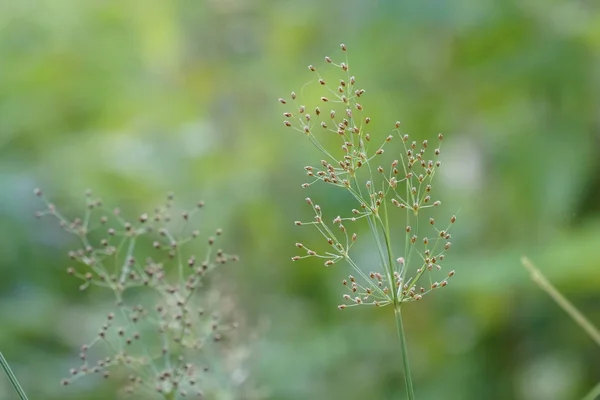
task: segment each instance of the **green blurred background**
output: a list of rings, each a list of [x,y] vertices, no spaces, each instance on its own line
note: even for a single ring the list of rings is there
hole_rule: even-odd
[[[253,378],[275,399],[404,399],[403,380],[391,309],[336,310],[343,291],[338,279],[349,272],[342,264],[326,271],[315,259],[291,264],[295,242],[319,243],[314,231],[293,226],[293,221],[312,217],[303,199],[308,195],[328,206],[352,207],[344,193],[328,187],[301,188],[304,164],[317,164],[321,157],[302,136],[284,128],[278,99],[313,78],[306,65],[323,66],[323,56],[339,54],[339,42],[348,44],[351,68],[367,91],[364,103],[382,126],[400,119],[406,132],[419,139],[434,139],[438,132],[445,133],[443,178],[438,181],[447,214],[460,215],[446,266],[458,271],[449,288],[407,308],[406,317],[413,373],[418,399],[578,399],[600,380],[600,350],[530,279],[518,260],[525,253],[593,321],[600,322],[600,156],[600,4],[588,1],[448,0],[397,1],[139,0],[3,0],[0,6],[0,347],[32,399],[111,399],[116,388],[89,378],[65,389],[58,382],[77,361],[78,345],[87,341],[89,315],[104,315],[110,304],[96,299],[94,292],[78,292],[78,282],[64,273],[73,240],[52,221],[36,221],[32,214],[41,207],[31,190],[38,186],[71,217],[83,208],[83,191],[89,187],[109,205],[119,206],[135,215],[162,202],[166,192],[175,191],[181,207],[203,198],[208,205],[201,224],[224,229],[228,246],[243,259],[224,272],[248,324],[259,333],[249,365]],[[0,399],[15,399],[6,379],[0,376]]]

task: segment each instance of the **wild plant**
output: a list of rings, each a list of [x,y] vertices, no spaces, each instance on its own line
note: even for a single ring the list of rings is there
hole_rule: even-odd
[[[194,216],[204,208],[204,202],[198,202],[194,209],[177,214],[174,210],[174,197],[170,193],[164,206],[158,207],[151,213],[143,213],[134,219],[124,219],[119,209],[108,210],[100,199],[93,198],[91,192],[86,193],[84,214],[78,218],[67,218],[36,189],[34,193],[46,203],[45,210],[38,212],[37,217],[48,215],[56,218],[63,229],[77,238],[77,247],[67,253],[73,265],[66,272],[80,281],[80,291],[95,287],[107,289],[114,294],[115,306],[106,316],[95,337],[80,348],[79,356],[82,364],[69,370],[69,377],[61,382],[66,386],[87,375],[116,376],[117,381],[126,380],[122,394],[140,393],[144,398],[237,398],[236,393],[248,384],[247,373],[243,367],[244,349],[236,334],[237,327],[235,304],[211,278],[215,270],[237,260],[237,256],[226,252],[217,246],[223,232],[218,228],[206,239],[190,224]]]
[[[301,187],[308,188],[316,184],[328,184],[346,192],[355,202],[356,208],[326,211],[308,196],[306,201],[314,214],[313,220],[294,222],[298,226],[310,226],[318,231],[326,242],[327,251],[316,251],[312,245],[296,242],[296,247],[305,253],[292,257],[293,261],[309,258],[318,258],[327,268],[344,261],[354,272],[341,282],[347,292],[343,295],[344,303],[337,306],[341,310],[355,306],[393,307],[402,356],[407,397],[414,400],[414,392],[402,315],[405,304],[421,300],[426,295],[446,286],[455,271],[443,272],[442,263],[451,245],[450,229],[456,220],[456,215],[437,221],[433,212],[442,202],[434,196],[433,180],[442,163],[439,159],[443,135],[439,134],[435,143],[410,141],[409,135],[401,132],[400,122],[396,122],[388,134],[370,132],[374,125],[364,101],[367,92],[360,86],[349,65],[346,46],[341,44],[343,60],[339,62],[325,56],[326,67],[323,71],[310,64],[307,69],[317,78],[303,86],[300,96],[294,92],[278,101],[286,106],[284,125],[306,137],[323,156],[319,163],[304,166],[308,180]],[[365,224],[369,227],[378,260],[371,260],[368,267],[361,265],[357,261],[354,247],[359,239],[354,229],[357,224]]]

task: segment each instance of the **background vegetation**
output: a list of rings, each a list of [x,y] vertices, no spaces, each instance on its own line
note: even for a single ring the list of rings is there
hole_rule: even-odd
[[[31,190],[38,186],[71,217],[83,209],[85,188],[134,216],[161,203],[166,193],[174,190],[183,206],[204,198],[207,205],[201,221],[209,229],[224,228],[226,247],[240,255],[242,261],[223,270],[225,281],[257,337],[250,367],[253,377],[276,399],[403,398],[400,360],[388,357],[396,333],[388,308],[379,312],[366,308],[338,311],[342,290],[338,280],[349,271],[337,267],[329,271],[313,260],[291,263],[295,242],[319,241],[312,231],[295,227],[292,221],[310,216],[303,199],[308,195],[328,208],[352,202],[343,192],[321,187],[302,190],[303,166],[316,160],[309,143],[283,127],[278,99],[313,78],[306,65],[318,65],[343,42],[348,45],[351,68],[367,91],[364,101],[382,128],[398,119],[413,139],[434,139],[439,131],[445,134],[441,185],[447,213],[459,215],[446,268],[458,271],[449,288],[406,308],[406,324],[418,399],[578,399],[600,380],[600,359],[597,347],[530,279],[518,260],[525,253],[594,322],[600,321],[598,244],[600,237],[600,6],[592,2],[555,0],[543,2],[510,0],[338,1],[163,0],[145,1],[10,0],[0,2],[0,347],[32,399],[110,399],[115,388],[90,378],[67,388],[58,385],[70,367],[77,365],[77,347],[95,333],[111,302],[95,291],[79,293],[78,282],[65,273],[72,239],[51,221],[35,221],[32,214],[41,207]],[[0,398],[12,398],[7,379],[0,378]]]

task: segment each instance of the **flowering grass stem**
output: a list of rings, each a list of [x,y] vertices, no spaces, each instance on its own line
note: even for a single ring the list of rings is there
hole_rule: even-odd
[[[323,157],[319,165],[308,165],[304,168],[309,179],[301,186],[306,189],[319,182],[334,186],[347,192],[356,202],[356,208],[342,211],[351,215],[339,215],[331,220],[326,219],[321,206],[308,197],[304,200],[312,207],[314,218],[308,221],[295,221],[296,226],[313,226],[324,238],[328,247],[323,251],[316,251],[302,243],[295,243],[298,249],[304,250],[307,254],[292,256],[293,261],[313,257],[323,260],[327,268],[341,261],[347,261],[354,274],[341,281],[348,292],[342,296],[346,303],[338,305],[339,310],[357,306],[370,306],[381,307],[393,304],[406,386],[407,399],[411,400],[415,398],[401,308],[404,304],[420,300],[430,292],[446,286],[455,271],[450,271],[439,281],[434,279],[451,245],[449,230],[457,219],[454,215],[443,229],[437,227],[431,208],[441,206],[441,201],[433,199],[432,180],[441,163],[438,158],[443,135],[437,134],[437,146],[425,140],[420,143],[409,140],[409,135],[400,132],[400,122],[395,122],[392,133],[380,136],[371,133],[371,121],[362,102],[365,90],[357,86],[356,77],[350,74],[346,45],[341,44],[345,61],[337,63],[329,57],[324,57],[329,69],[322,74],[311,64],[307,68],[318,77],[314,82],[322,88],[324,96],[316,96],[316,103],[305,105],[295,92],[291,92],[289,99],[280,98],[279,103],[293,107],[284,112],[283,125],[307,137]],[[359,233],[350,228],[366,222],[378,260],[370,263],[370,271],[357,263],[350,251],[359,238]],[[399,225],[403,225],[405,240],[399,242],[394,236]],[[420,228],[431,231],[427,235],[419,231],[419,220],[428,217],[428,223]],[[404,244],[397,258],[394,254],[398,244]],[[391,142],[399,144],[387,154]],[[394,209],[403,210],[399,215],[393,215]],[[337,141],[339,147],[330,145]]]

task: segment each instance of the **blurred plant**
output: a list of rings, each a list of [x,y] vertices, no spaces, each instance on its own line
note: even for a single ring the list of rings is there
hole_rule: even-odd
[[[292,111],[286,111],[284,125],[304,134],[324,156],[319,165],[304,167],[310,180],[302,185],[305,189],[317,182],[323,182],[347,191],[357,203],[357,207],[328,221],[321,207],[310,198],[305,198],[316,216],[309,222],[295,221],[298,226],[309,225],[315,227],[327,242],[329,251],[318,252],[301,243],[296,243],[296,247],[306,251],[305,255],[292,257],[294,261],[310,257],[322,258],[327,268],[342,260],[348,263],[355,273],[342,282],[349,292],[342,297],[347,301],[337,307],[341,309],[354,306],[367,305],[379,307],[393,305],[401,348],[407,394],[409,399],[415,399],[401,311],[404,304],[419,300],[432,291],[446,286],[454,271],[447,272],[439,278],[435,277],[447,252],[451,246],[449,229],[456,219],[453,215],[441,229],[430,212],[442,202],[433,199],[432,181],[441,163],[438,159],[443,134],[438,134],[438,144],[433,146],[426,140],[419,144],[400,132],[400,122],[396,122],[392,133],[381,138],[369,133],[372,123],[362,102],[366,90],[357,86],[356,78],[350,72],[346,46],[342,44],[341,49],[345,56],[344,62],[335,62],[329,57],[324,57],[329,69],[333,67],[333,75],[325,77],[311,64],[308,69],[317,75],[316,85],[320,88],[312,105],[301,104],[296,93],[292,92],[290,97],[295,106]],[[349,231],[351,225],[357,222],[367,222],[379,256],[379,268],[370,271],[359,266],[351,254],[351,250],[357,241],[357,234]],[[404,245],[397,253],[394,249],[398,243],[391,235],[397,232],[404,236]],[[383,152],[397,140],[399,144],[388,161]],[[281,98],[279,103],[288,104],[289,100]],[[429,152],[433,152],[433,159],[427,159]],[[396,209],[402,211],[394,215]]]
[[[141,214],[134,223],[122,218],[119,210],[107,211],[101,200],[92,198],[91,193],[86,192],[86,204],[84,217],[70,220],[57,211],[56,207],[45,200],[40,189],[36,189],[34,193],[46,203],[46,210],[36,213],[37,217],[48,215],[56,217],[64,230],[77,237],[80,247],[69,252],[69,258],[80,266],[67,268],[68,273],[81,280],[81,291],[95,285],[113,291],[116,301],[115,312],[110,312],[96,337],[89,343],[82,346],[79,356],[83,364],[70,370],[70,378],[61,381],[65,386],[86,375],[99,374],[107,378],[113,374],[113,370],[128,371],[128,382],[123,391],[127,394],[138,390],[145,392],[144,398],[151,396],[167,399],[196,396],[204,398],[236,398],[235,391],[249,385],[247,373],[242,367],[245,350],[236,339],[235,331],[239,323],[234,321],[234,305],[231,299],[224,296],[209,280],[210,273],[216,268],[239,258],[215,247],[222,232],[221,228],[205,241],[206,251],[201,258],[184,250],[201,235],[198,230],[189,231],[188,226],[193,216],[205,205],[201,201],[193,211],[183,212],[177,220],[172,219],[174,195],[169,195],[165,205],[155,209],[153,214]],[[253,398],[245,393],[244,398]]]
[[[600,332],[580,311],[557,290],[554,286],[541,272],[527,257],[521,257],[522,264],[528,271],[533,282],[535,283],[551,297],[575,322],[580,327],[600,346]],[[600,396],[600,382],[582,399],[585,400],[597,400]]]
[[[11,384],[19,396],[20,400],[28,400],[27,396],[18,381],[10,366],[7,361],[3,355],[0,351],[0,363]]]

